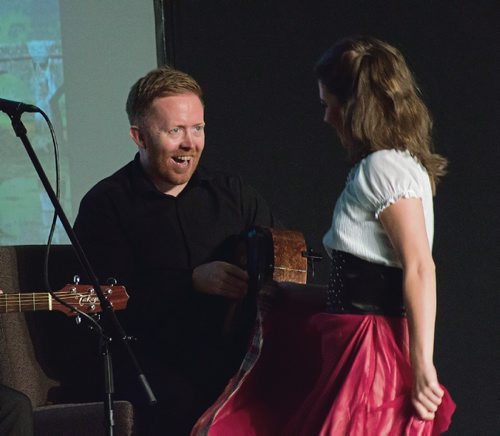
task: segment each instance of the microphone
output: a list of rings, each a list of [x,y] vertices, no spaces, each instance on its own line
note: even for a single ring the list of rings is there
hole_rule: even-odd
[[[0,111],[5,112],[8,116],[18,115],[24,112],[39,112],[40,110],[38,107],[33,105],[24,103],[0,98]]]

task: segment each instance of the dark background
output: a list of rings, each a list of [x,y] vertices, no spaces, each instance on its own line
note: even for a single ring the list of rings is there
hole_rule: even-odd
[[[193,75],[205,90],[207,138],[203,162],[207,166],[240,174],[261,192],[286,227],[302,231],[309,246],[324,254],[320,239],[329,226],[334,202],[343,187],[348,168],[341,147],[333,131],[324,124],[312,68],[319,55],[339,37],[355,34],[369,34],[390,42],[403,52],[412,68],[435,121],[436,149],[450,160],[449,174],[439,186],[435,202],[436,231],[434,249],[438,278],[438,313],[435,360],[441,382],[448,388],[458,406],[449,435],[491,435],[500,433],[500,352],[498,260],[499,186],[499,9],[498,1],[452,1],[412,2],[408,1],[228,0],[166,0],[155,2],[163,8],[162,28],[158,30],[165,43],[160,58]],[[314,281],[326,282],[329,261],[323,260]]]

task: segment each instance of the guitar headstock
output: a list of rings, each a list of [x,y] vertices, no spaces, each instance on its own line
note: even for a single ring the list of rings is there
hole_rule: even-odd
[[[54,293],[59,299],[83,312],[90,314],[97,313],[102,311],[101,303],[92,285],[80,284],[68,284],[60,290]],[[124,286],[108,285],[101,285],[101,289],[104,295],[112,306],[114,310],[122,310],[126,308],[129,297]],[[52,309],[60,311],[69,316],[75,316],[77,313],[54,299],[52,300]]]

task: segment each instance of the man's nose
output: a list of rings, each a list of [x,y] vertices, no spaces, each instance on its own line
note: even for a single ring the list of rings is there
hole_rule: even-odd
[[[185,134],[182,141],[181,146],[181,147],[186,148],[193,148],[195,144],[195,139],[193,136],[192,132],[188,130]]]

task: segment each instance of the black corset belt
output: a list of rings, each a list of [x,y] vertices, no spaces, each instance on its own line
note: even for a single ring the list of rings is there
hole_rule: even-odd
[[[327,312],[332,313],[367,314],[376,314],[401,317],[405,316],[402,288],[402,272],[400,268],[385,266],[369,262],[347,253],[341,251],[333,250],[332,255],[332,263],[327,296]]]

